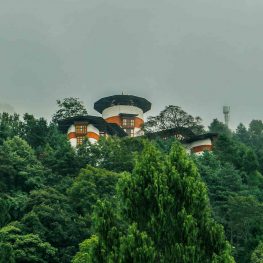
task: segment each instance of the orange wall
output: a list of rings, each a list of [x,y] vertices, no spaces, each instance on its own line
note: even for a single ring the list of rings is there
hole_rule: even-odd
[[[99,135],[93,132],[88,132],[87,135],[88,138],[92,138],[97,140],[98,141],[100,137]]]
[[[75,132],[72,132],[68,133],[68,139],[76,138],[76,133]]]
[[[97,140],[98,141],[100,136],[97,134],[93,132],[89,132],[85,135],[89,138],[92,138]],[[77,137],[75,132],[74,132],[72,132],[68,134],[68,139],[78,138]]]
[[[206,151],[212,151],[212,145],[202,145],[194,147],[190,150],[194,153],[196,153]]]
[[[111,117],[104,120],[109,123],[114,123],[120,126],[122,126],[122,120],[121,116],[115,116]],[[141,127],[144,122],[141,118],[136,117],[134,118],[135,122],[135,126],[133,127],[137,128],[141,128]]]

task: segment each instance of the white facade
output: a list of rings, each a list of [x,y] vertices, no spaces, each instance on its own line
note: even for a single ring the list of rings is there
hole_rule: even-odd
[[[74,148],[78,147],[77,146],[77,139],[75,138],[71,138],[69,139],[70,145]],[[76,130],[75,129],[75,125],[71,125],[68,130],[67,134],[69,135],[70,133],[74,133],[74,135]]]
[[[212,142],[210,138],[209,138],[207,139],[206,139],[195,141],[191,143],[190,142],[191,148],[192,148],[204,145],[212,145]]]
[[[206,138],[208,139],[199,140],[189,143],[190,144],[185,144],[186,150],[189,154],[190,154],[195,147],[206,146],[212,146],[212,140],[210,138]],[[199,151],[197,152],[193,152],[197,155],[201,155],[205,152],[203,151]]]
[[[100,133],[98,129],[94,126],[91,124],[90,123],[87,127],[87,132],[91,132],[96,134],[99,135]]]
[[[143,120],[143,110],[142,110],[139,108],[134,106],[124,105],[114,105],[116,106],[112,106],[103,110],[102,115],[103,119],[105,119],[116,116],[119,116],[120,113],[132,114],[136,114],[138,116],[135,116]]]
[[[77,141],[76,132],[76,128],[74,124],[72,124],[69,128],[67,134],[69,138],[70,145],[74,148],[76,148],[78,146]],[[87,127],[87,133],[86,135],[84,134],[83,136],[86,136],[89,133],[92,133],[98,136],[98,137],[100,136],[100,132],[99,131],[96,127],[91,124],[88,124]],[[92,137],[87,137],[90,143],[93,144],[97,142],[97,139]]]
[[[91,132],[99,136],[100,136],[100,132],[99,131],[96,127],[91,124],[90,123],[87,127],[87,131],[88,133]],[[88,138],[88,139],[91,144],[95,144],[97,141],[97,139],[93,138]]]

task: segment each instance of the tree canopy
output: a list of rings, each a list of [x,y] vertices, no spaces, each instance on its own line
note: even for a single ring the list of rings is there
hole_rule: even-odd
[[[58,122],[61,120],[66,119],[71,117],[82,116],[88,115],[87,111],[83,103],[78,98],[68,97],[70,98],[65,98],[62,100],[57,100],[57,105],[59,109],[57,111],[53,116],[52,118],[53,122],[57,123]]]
[[[200,117],[194,117],[186,112],[180,107],[178,106],[170,105],[165,107],[165,109],[161,111],[159,115],[155,116],[150,116],[147,121],[144,125],[144,129],[146,133],[153,132],[161,131],[163,130],[177,128],[189,128],[193,132],[197,134],[199,134],[203,132],[203,125],[201,124],[202,120]]]
[[[213,152],[208,152],[201,156],[187,155],[174,138],[155,138],[145,143],[143,138],[109,138],[100,140],[97,144],[92,145],[87,142],[76,150],[71,147],[66,136],[59,131],[56,124],[29,114],[20,115],[1,113],[0,121],[0,262],[59,262],[63,263],[96,262],[233,262],[231,250],[236,262],[241,263],[260,262],[263,233],[263,144],[262,120],[253,120],[247,127],[241,123],[235,131],[228,130],[222,122],[214,121],[209,127],[210,131],[220,133],[214,144]]]
[[[127,173],[122,176],[117,187],[117,203],[112,205],[106,201],[98,202],[94,217],[94,223],[95,235],[81,245],[81,249],[74,258],[73,263],[80,263],[86,257],[87,262],[176,262],[180,263],[197,262],[234,262],[229,243],[225,240],[223,228],[212,219],[206,188],[200,177],[194,164],[187,155],[184,149],[178,143],[174,145],[169,155],[164,157],[153,145],[146,143],[145,148],[137,160],[135,167],[132,174]]]

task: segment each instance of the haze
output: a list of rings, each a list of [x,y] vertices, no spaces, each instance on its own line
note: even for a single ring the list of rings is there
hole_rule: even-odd
[[[231,127],[234,128],[240,121],[246,124],[253,119],[262,119],[263,113],[262,101],[263,59],[263,0],[257,0],[148,0],[104,0],[0,0],[0,104],[19,113],[29,112],[49,119],[56,109],[56,99],[72,96],[81,98],[85,103],[90,114],[94,114],[93,103],[98,99],[105,96],[124,93],[145,97],[152,102],[153,106],[149,115],[155,115],[168,104],[178,105],[193,115],[200,115],[207,125],[215,118],[223,120],[222,105],[231,105]]]

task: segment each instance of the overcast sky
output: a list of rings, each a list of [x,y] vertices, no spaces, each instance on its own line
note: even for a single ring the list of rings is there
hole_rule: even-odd
[[[178,105],[191,114],[201,116],[205,124],[209,124],[214,117],[223,120],[222,105],[231,105],[231,127],[235,127],[240,121],[246,124],[253,119],[263,119],[263,0],[99,0],[0,0],[0,107],[11,110],[10,105],[19,113],[27,112],[50,118],[56,109],[56,99],[72,96],[81,98],[85,103],[90,114],[94,114],[93,103],[98,99],[105,96],[124,93],[145,97],[152,102],[152,110],[148,115],[155,115],[167,105]]]

